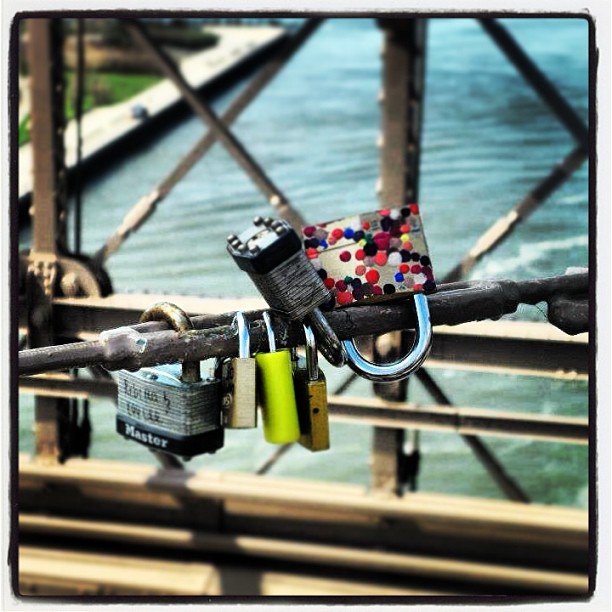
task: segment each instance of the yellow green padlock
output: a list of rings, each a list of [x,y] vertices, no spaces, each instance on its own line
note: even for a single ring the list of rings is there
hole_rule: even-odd
[[[262,413],[264,436],[266,441],[275,444],[282,444],[297,441],[300,436],[300,431],[293,379],[292,369],[291,354],[288,349],[277,350],[269,311],[265,311],[262,316],[267,329],[269,348],[269,353],[259,353],[255,356],[257,369],[259,397]]]

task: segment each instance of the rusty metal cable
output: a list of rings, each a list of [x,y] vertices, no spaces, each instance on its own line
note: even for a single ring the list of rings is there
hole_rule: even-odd
[[[231,325],[234,312],[216,316],[205,315],[191,318],[195,329],[180,335],[168,329],[166,323],[154,322],[102,332],[99,340],[25,350],[19,353],[19,374],[32,374],[72,367],[99,365],[111,370],[141,367],[184,360],[197,360],[238,354],[238,342],[235,331]],[[428,297],[432,325],[453,325],[465,322],[496,318],[515,311],[520,303],[536,304],[557,295],[573,295],[587,293],[589,284],[589,273],[578,273],[562,276],[517,282],[511,281],[493,281],[471,282],[442,285],[437,293]],[[400,300],[337,310],[325,314],[328,321],[340,339],[413,328],[415,324],[414,312],[408,300]],[[280,348],[298,346],[304,341],[302,325],[277,317],[275,330]],[[261,323],[261,310],[245,313],[251,324],[251,348],[254,353],[267,350],[267,335]],[[588,319],[583,324],[582,331],[588,331]]]

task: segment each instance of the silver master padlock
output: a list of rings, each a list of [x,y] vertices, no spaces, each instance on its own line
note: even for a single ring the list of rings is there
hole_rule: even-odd
[[[225,427],[238,429],[247,428],[255,428],[257,423],[256,374],[256,363],[250,352],[250,337],[248,323],[243,313],[239,311],[235,314],[238,328],[239,350],[239,357],[220,359],[217,363],[215,377],[221,380],[222,388],[222,422]]]
[[[136,441],[154,450],[187,458],[206,453],[213,453],[224,446],[224,432],[221,422],[221,382],[215,378],[201,379],[199,361],[168,365],[144,368],[134,372],[123,370],[118,373],[118,398],[116,424],[117,431],[126,438]],[[170,303],[158,303],[143,313],[140,321],[165,320],[178,332],[192,329],[191,321],[181,309]]]

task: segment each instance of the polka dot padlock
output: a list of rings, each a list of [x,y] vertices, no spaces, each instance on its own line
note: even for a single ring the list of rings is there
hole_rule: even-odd
[[[401,208],[389,208],[304,227],[301,232],[306,255],[334,297],[328,307],[337,307],[370,300],[388,299],[398,293],[410,292],[427,294],[435,291],[436,286],[417,204],[410,204]]]

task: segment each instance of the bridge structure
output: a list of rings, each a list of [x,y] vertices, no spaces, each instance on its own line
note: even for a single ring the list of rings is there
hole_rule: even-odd
[[[374,386],[375,398],[349,397],[353,373],[329,397],[330,418],[373,427],[369,487],[277,479],[267,473],[291,448],[283,445],[252,474],[191,472],[180,461],[154,467],[87,459],[90,436],[88,422],[91,396],[116,397],[116,383],[109,371],[164,361],[237,354],[237,341],[230,322],[237,305],[247,312],[254,347],[265,346],[261,300],[229,300],[163,295],[182,306],[192,318],[198,339],[189,347],[162,322],[137,324],[140,313],[155,300],[152,295],[116,294],[104,264],[154,213],[174,187],[216,142],[224,147],[270,203],[273,212],[298,228],[306,219],[231,129],[233,121],[316,33],[324,19],[311,17],[282,40],[222,115],[215,113],[206,95],[196,89],[138,19],[122,24],[153,59],[208,131],[149,194],[135,202],[120,225],[94,253],[82,253],[80,202],[74,207],[74,250],[67,248],[67,177],[64,134],[61,18],[26,19],[30,40],[33,182],[31,207],[32,241],[12,279],[18,311],[13,336],[20,392],[35,394],[35,454],[14,456],[20,511],[13,514],[16,554],[15,589],[23,595],[395,595],[585,595],[593,590],[589,553],[593,537],[588,511],[535,504],[481,436],[514,436],[585,445],[594,453],[593,418],[511,412],[455,405],[434,376],[435,367],[451,367],[534,376],[589,379],[594,357],[588,335],[593,333],[594,288],[587,271],[528,281],[465,281],[465,277],[590,157],[590,129],[498,20],[479,18],[481,26],[573,137],[574,147],[502,219],[497,219],[442,281],[430,304],[436,339],[430,359],[415,376],[432,398],[428,406],[409,400],[409,381]],[[378,18],[383,35],[379,206],[418,201],[426,48],[427,18]],[[418,492],[419,431],[445,431],[461,437],[508,500],[487,500]],[[347,316],[328,315],[328,321],[342,339],[360,329],[364,350],[379,361],[394,361],[410,344],[414,319],[407,301],[353,308]],[[497,320],[522,304],[548,303],[548,323]],[[287,321],[279,334],[286,346],[298,346],[302,337],[299,328]],[[146,351],[129,349],[134,332],[146,339]],[[18,407],[13,389],[12,427],[17,431]],[[13,207],[17,205],[17,185],[12,184]],[[78,73],[82,80],[85,69],[82,53]]]

